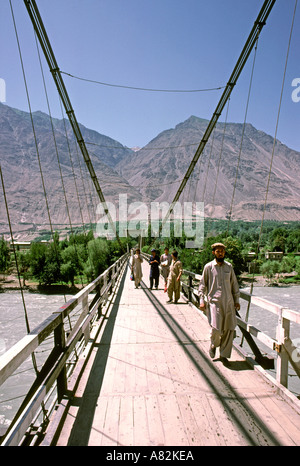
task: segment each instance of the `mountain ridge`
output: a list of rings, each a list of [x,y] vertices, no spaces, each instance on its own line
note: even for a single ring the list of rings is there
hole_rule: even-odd
[[[299,218],[299,203],[300,187],[299,178],[300,152],[294,151],[277,140],[276,144],[267,202],[264,206],[274,140],[271,136],[255,128],[250,122],[245,125],[243,144],[240,153],[243,123],[218,123],[206,146],[179,201],[191,201],[204,202],[206,216],[225,218],[231,215],[233,219],[260,220],[264,209],[267,219],[293,220]],[[162,131],[143,148],[135,151],[108,137],[80,125],[100,185],[106,200],[118,206],[119,194],[127,194],[129,203],[138,201],[148,204],[153,201],[171,203],[174,197],[207,127],[208,121],[193,115],[173,128]],[[37,160],[37,153],[29,113],[0,104],[0,150],[1,164],[14,232],[20,235],[26,234],[36,236],[41,229],[49,229],[48,215]],[[52,221],[55,227],[68,228],[68,219],[59,172],[59,163],[62,170],[72,223],[76,225],[94,218],[99,201],[94,191],[91,180],[79,149],[76,145],[71,127],[67,120],[52,119],[57,149],[57,156],[49,116],[39,110],[32,113],[40,159]],[[0,212],[0,232],[8,234],[6,211],[3,207]],[[89,192],[93,191],[92,199],[88,199]],[[231,202],[233,207],[230,213]]]
[[[274,141],[273,137],[255,128],[251,123],[247,123],[243,134],[243,123],[218,123],[195,167],[194,171],[199,181],[189,181],[181,197],[187,201],[189,197],[199,202],[204,202],[206,215],[226,218],[230,213],[231,202],[233,198],[232,216],[237,219],[252,220],[260,219],[266,196],[267,183],[271,162],[271,157]],[[126,158],[118,164],[119,171],[133,186],[137,186],[141,192],[156,201],[172,201],[191,161],[206,129],[208,121],[191,115],[190,118],[172,128],[161,133],[134,156],[133,169],[129,168]],[[268,218],[292,220],[299,215],[299,171],[300,153],[289,148],[280,141],[276,141],[266,209]],[[152,177],[158,181],[156,187],[149,186],[146,173],[151,169]],[[276,207],[277,211],[272,214],[271,205]],[[240,151],[242,136],[243,135],[243,143]]]

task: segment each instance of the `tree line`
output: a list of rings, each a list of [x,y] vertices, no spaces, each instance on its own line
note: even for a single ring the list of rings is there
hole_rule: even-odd
[[[204,242],[202,247],[198,249],[186,249],[185,244],[186,238],[184,234],[180,237],[175,237],[171,227],[169,238],[156,238],[151,236],[151,226],[149,226],[148,235],[144,240],[145,244],[142,250],[147,253],[154,247],[161,254],[166,246],[171,250],[176,249],[185,269],[201,274],[204,265],[212,259],[211,246],[214,242],[220,241],[226,244],[226,259],[231,262],[238,277],[248,271],[249,253],[256,253],[254,259],[256,271],[270,279],[277,274],[295,272],[294,281],[300,280],[300,255],[299,257],[300,233],[299,222],[289,222],[284,224],[274,221],[266,221],[261,235],[260,222],[251,222],[233,221],[229,230],[227,220],[206,220],[204,231]],[[19,271],[25,284],[27,280],[32,279],[43,285],[48,285],[62,283],[73,285],[77,282],[91,282],[119,258],[123,252],[118,241],[94,237],[93,230],[86,233],[78,233],[67,238],[60,240],[57,232],[52,241],[48,243],[37,241],[32,243],[29,251],[17,251],[17,258]],[[0,242],[0,272],[4,272],[12,268],[14,264],[13,256],[7,242],[2,238]],[[275,251],[284,253],[283,259],[279,262],[265,259],[265,251]],[[137,238],[120,238],[124,250],[130,249],[138,244]]]
[[[16,251],[19,272],[23,279],[23,285],[25,285],[27,280],[32,279],[36,281],[41,285],[62,284],[70,284],[74,286],[77,280],[82,283],[90,282],[102,273],[123,254],[122,248],[118,241],[108,241],[102,238],[95,238],[93,232],[91,231],[87,233],[72,235],[67,239],[60,240],[56,231],[52,241],[48,243],[42,242],[32,242],[28,251]],[[0,241],[0,272],[6,271],[10,268],[16,267],[7,242],[2,238]],[[121,243],[124,249],[127,250],[127,243],[131,247],[131,239],[121,239]]]
[[[280,274],[295,272],[295,277],[286,281],[300,282],[300,255],[298,255],[300,246],[300,222],[289,222],[265,221],[263,229],[261,232],[261,222],[257,221],[250,222],[238,221],[230,222],[232,227],[228,228],[228,220],[209,220],[204,224],[204,239],[203,246],[197,250],[185,248],[186,237],[175,238],[171,228],[170,238],[158,239],[151,237],[151,231],[149,227],[146,243],[142,250],[149,253],[149,247],[155,247],[159,252],[163,252],[163,248],[176,249],[186,270],[201,274],[205,264],[213,259],[211,245],[216,242],[223,242],[226,246],[226,260],[232,263],[237,276],[249,272],[249,263],[251,263],[251,273],[261,274],[271,280]],[[265,256],[266,251],[283,252],[283,257],[281,261],[268,260]],[[253,254],[253,258],[250,258],[249,252]]]

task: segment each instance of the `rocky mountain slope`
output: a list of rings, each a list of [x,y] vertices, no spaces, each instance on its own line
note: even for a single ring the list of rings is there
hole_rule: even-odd
[[[55,141],[49,117],[41,112],[34,112],[33,117],[39,157],[37,153],[30,115],[0,103],[0,156],[10,216],[14,232],[23,238],[26,231],[35,237],[41,229],[49,230],[49,219],[42,180],[43,175],[51,221],[54,226],[68,229],[69,223],[63,188],[65,189],[72,225],[82,225],[82,218],[85,222],[94,221],[98,199],[80,152],[76,147],[70,126],[67,121],[53,119]],[[129,202],[172,201],[207,126],[208,121],[193,116],[173,128],[162,132],[141,150],[131,150],[111,139],[81,125],[83,137],[87,144],[94,168],[105,197],[117,207],[120,193],[127,194]],[[241,154],[240,149],[243,125],[228,123],[224,131],[224,124],[218,124],[195,168],[194,175],[181,196],[180,201],[204,201],[206,215],[224,219],[228,213],[233,199],[232,218],[250,220],[261,219],[265,196],[273,144],[273,138],[249,124],[246,125]],[[275,150],[266,209],[266,219],[291,220],[299,219],[300,178],[299,174],[300,154],[277,141]],[[8,232],[7,216],[1,188],[0,195],[0,233]],[[60,169],[63,176],[64,186],[61,180]]]
[[[223,218],[228,214],[232,204],[232,218],[250,220],[261,219],[265,199],[274,138],[254,128],[251,124],[247,124],[242,138],[243,124],[227,123],[227,125],[218,124],[196,166],[194,172],[194,177],[188,183],[179,201],[204,201],[206,215]],[[171,202],[194,155],[207,126],[208,121],[193,116],[173,128],[162,132],[144,148],[130,156],[130,162],[126,157],[117,164],[119,172],[128,182],[151,200]],[[277,141],[275,147],[266,208],[266,219],[288,220],[299,219],[300,207],[300,154]]]
[[[47,203],[50,211],[50,219],[54,227],[68,228],[70,216],[72,226],[82,225],[82,219],[87,224],[91,218],[94,223],[97,206],[99,201],[80,151],[76,146],[71,128],[67,121],[53,119],[54,135],[52,129],[50,118],[42,112],[34,112],[33,118],[38,150],[37,152],[30,114],[0,104],[0,158],[9,210],[14,232],[37,231],[41,229],[49,230],[49,219]],[[88,148],[93,165],[102,190],[107,201],[116,202],[120,193],[127,193],[129,202],[142,199],[140,193],[115,171],[113,167],[125,156],[130,159],[131,151],[112,139],[88,129],[81,125],[81,129],[84,140],[89,142]],[[7,214],[5,210],[1,188],[0,199],[1,206],[0,215],[0,232],[8,232]],[[65,200],[64,190],[66,194],[67,204]],[[62,183],[60,170],[63,178]]]

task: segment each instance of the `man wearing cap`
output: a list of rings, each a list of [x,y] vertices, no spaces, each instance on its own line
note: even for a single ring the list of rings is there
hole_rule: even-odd
[[[225,245],[222,243],[216,243],[212,245],[212,252],[214,256],[214,260],[205,265],[199,286],[200,298],[200,308],[203,312],[205,308],[204,296],[206,295],[208,304],[207,315],[211,328],[211,343],[209,351],[210,356],[214,359],[216,351],[216,347],[220,347],[220,357],[222,362],[226,363],[231,354],[234,335],[234,331],[236,326],[236,309],[240,309],[239,298],[239,288],[236,276],[231,264],[224,260],[225,254]]]
[[[150,267],[150,289],[154,288],[153,287],[153,281],[155,284],[155,288],[158,289],[159,277],[159,269],[160,259],[158,255],[156,254],[156,250],[152,248],[151,252],[152,254],[149,261]]]

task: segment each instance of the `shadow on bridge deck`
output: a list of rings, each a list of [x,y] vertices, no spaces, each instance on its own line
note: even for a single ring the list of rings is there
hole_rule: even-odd
[[[99,334],[76,391],[67,408],[64,426],[55,445],[116,445],[174,446],[219,445],[296,445],[300,443],[299,415],[277,395],[274,387],[268,383],[234,351],[229,366],[225,367],[218,358],[211,360],[208,355],[209,329],[207,322],[195,308],[183,302],[176,305],[161,304],[167,300],[163,290],[149,291],[144,281],[141,289],[134,289],[134,284],[129,279],[129,270],[125,270],[108,312],[105,325]],[[148,276],[148,264],[143,264],[144,278]]]

